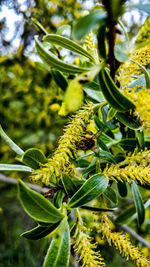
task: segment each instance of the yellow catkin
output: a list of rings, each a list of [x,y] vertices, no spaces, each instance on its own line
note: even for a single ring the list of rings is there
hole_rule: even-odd
[[[150,89],[144,89],[144,88],[140,90],[139,91],[137,87],[135,87],[131,89],[127,89],[127,87],[124,91],[126,96],[134,103],[136,107],[135,111],[135,115],[139,115],[141,120],[143,123],[145,128],[150,128]]]
[[[121,66],[120,71],[120,76],[119,80],[122,86],[125,87],[126,87],[128,83],[130,83],[133,79],[134,81],[133,76],[136,77],[144,73],[142,71],[141,69],[137,64],[130,61],[127,61],[126,63]],[[145,46],[136,50],[136,52],[131,55],[131,59],[132,59],[137,62],[146,67],[150,64],[150,43]]]
[[[126,157],[125,161],[122,162],[116,165],[112,164],[111,166],[106,166],[106,167],[103,172],[108,178],[113,180],[116,181],[126,182],[130,183],[132,182],[131,179],[138,183],[140,182],[142,184],[146,184],[150,185],[150,151],[148,150],[143,150],[145,151],[136,152],[136,151],[132,154]]]
[[[84,46],[87,51],[94,57],[97,62],[98,62],[98,53],[97,55],[94,39],[93,32],[91,31],[84,39]]]
[[[141,45],[142,44],[150,41],[150,17],[148,17],[141,28],[135,41],[136,46],[137,45]]]
[[[98,266],[102,267],[106,266],[106,265],[103,258],[101,256],[100,252],[96,252],[95,250],[97,246],[95,243],[92,243],[92,239],[86,232],[90,229],[86,229],[86,227],[78,223],[76,229],[75,235],[74,236],[75,244],[74,248],[77,255],[79,255],[79,261],[82,261],[83,265],[81,266],[92,267],[98,267]]]
[[[80,138],[80,137],[85,130],[88,123],[92,114],[94,105],[90,103],[87,105],[83,106],[81,110],[77,112],[77,113],[72,119],[69,124],[65,127],[64,131],[64,135],[59,139],[59,145],[55,151],[53,156],[49,159],[48,158],[48,163],[41,165],[40,169],[34,171],[32,177],[34,181],[41,179],[41,181],[47,185],[51,182],[55,184],[56,180],[60,179],[62,173],[68,174],[69,175],[74,176],[74,166],[71,162],[72,158],[73,159],[76,152],[76,143]]]
[[[105,240],[106,239],[109,244],[110,245],[114,245],[117,250],[128,260],[129,259],[133,261],[137,267],[149,267],[150,265],[150,261],[142,254],[138,248],[133,245],[129,238],[127,234],[125,234],[118,232],[113,232],[112,228],[114,227],[114,226],[107,216],[108,215],[103,215],[101,219],[101,222],[98,227],[99,234],[100,232]]]

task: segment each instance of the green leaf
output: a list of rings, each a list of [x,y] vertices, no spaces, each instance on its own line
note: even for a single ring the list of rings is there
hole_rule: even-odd
[[[119,193],[121,197],[126,197],[127,195],[127,187],[126,183],[125,183],[118,181],[117,185]]]
[[[108,73],[105,69],[104,69],[99,72],[99,77],[98,75],[100,87],[105,98],[111,106],[112,107],[118,111],[123,112],[130,110],[135,108],[135,105],[127,98],[121,93]]]
[[[0,171],[20,171],[27,172],[31,172],[34,171],[30,168],[26,166],[22,165],[7,164],[0,164]]]
[[[98,138],[97,141],[98,146],[99,146],[102,150],[110,152],[109,151],[109,150],[105,143],[100,139],[102,138]]]
[[[44,261],[43,267],[60,267],[58,266],[64,267],[68,267],[69,263],[70,251],[70,238],[69,227],[67,222],[67,218],[64,218],[59,226],[58,230],[57,230],[51,243]]]
[[[47,34],[47,32],[41,24],[36,18],[31,18],[31,19],[36,26],[45,34]]]
[[[53,201],[54,199],[54,206],[59,209],[61,206],[63,198],[63,192],[64,191],[60,190],[58,191],[57,191],[55,195]]]
[[[93,82],[91,83],[90,83],[87,85],[83,86],[83,89],[84,91],[87,95],[88,96],[93,99],[100,103],[105,100],[104,99],[102,92],[99,90],[99,85],[97,83]]]
[[[62,177],[63,186],[64,186],[66,192],[69,197],[73,197],[71,196],[77,191],[77,187],[74,183],[72,178],[65,174],[63,174]]]
[[[138,140],[138,142],[140,146],[144,151],[145,148],[145,144],[144,135],[144,131],[142,130],[143,131],[140,130],[138,131],[135,132],[135,133]]]
[[[116,193],[111,187],[107,187],[107,188],[104,193],[105,196],[115,204],[117,204],[118,201]]]
[[[13,142],[6,134],[2,128],[1,124],[0,126],[0,135],[5,141],[12,150],[18,154],[21,155],[25,152]]]
[[[135,147],[136,149],[137,142],[136,138],[124,138],[126,139],[121,139],[117,144],[121,146],[121,148],[122,146],[124,150],[129,151],[134,151]]]
[[[68,207],[73,208],[75,208],[81,206],[85,204],[104,192],[108,185],[108,180],[104,175],[100,174],[96,174],[88,179],[74,195],[73,195],[68,204]]]
[[[68,85],[68,83],[66,79],[63,74],[59,71],[55,69],[51,69],[51,73],[54,80],[59,87],[64,91],[65,91]]]
[[[146,2],[148,3],[142,3],[144,4],[141,3],[127,6],[127,8],[131,8],[129,9],[133,8],[136,8],[149,14],[150,16],[150,3]]]
[[[45,64],[41,62],[37,61],[33,63],[35,64],[37,69],[48,72],[50,72],[50,68]]]
[[[63,218],[63,214],[62,214],[53,206],[51,202],[50,202],[40,194],[32,190],[25,186],[25,185],[20,179],[18,182],[18,193],[19,199],[22,205],[25,210],[33,219],[38,220],[42,222],[51,223],[55,223],[59,221]]]
[[[130,112],[123,113],[119,112],[118,112],[116,113],[116,117],[118,120],[129,128],[135,130],[137,130],[141,128],[142,126],[140,121],[137,117],[137,116],[132,115],[134,114],[130,114]]]
[[[115,158],[110,152],[106,151],[101,151],[100,154],[100,158],[106,160],[107,162],[116,164]]]
[[[138,216],[138,222],[140,226],[143,224],[145,217],[145,210],[142,197],[139,191],[137,184],[136,185],[135,181],[132,180],[132,185],[131,185],[133,197],[135,204],[136,209]]]
[[[105,20],[107,16],[105,12],[104,11],[96,10],[97,11],[92,11],[87,15],[80,18],[78,20],[74,25],[72,34],[75,39],[79,40],[83,38],[86,35],[93,29],[96,24],[99,24]]]
[[[137,216],[136,209],[134,205],[133,205],[124,211],[116,218],[115,223],[120,224],[124,224],[132,222],[133,220],[137,218]],[[149,207],[150,205],[150,198],[144,205],[144,207],[145,209]]]
[[[114,211],[117,209],[115,208],[100,208],[89,206],[81,206],[80,208],[88,210],[95,212],[105,212],[106,210],[106,212],[110,211]]]
[[[106,59],[106,47],[105,43],[106,33],[106,22],[103,23],[102,22],[99,28],[97,36],[98,42],[98,49],[99,55],[102,59]]]
[[[127,209],[120,214],[115,220],[115,223],[119,224],[123,224],[128,222],[130,218],[131,218],[136,211],[135,207],[133,205]]]
[[[89,53],[83,48],[79,45],[73,41],[60,35],[53,34],[49,34],[45,36],[44,35],[43,41],[46,42],[52,43],[60,46],[76,53],[86,57],[93,61],[94,63],[95,61],[95,60],[91,54]]]
[[[114,108],[111,107],[107,115],[107,121],[108,121],[114,118],[117,112]]]
[[[38,40],[36,36],[35,38],[36,48],[39,56],[48,66],[56,68],[57,70],[71,74],[73,74],[85,72],[90,70],[90,68],[87,68],[77,67],[73,65],[66,63],[65,64],[62,60],[58,59],[56,55],[46,49],[44,45],[39,41]]]
[[[115,45],[115,55],[116,59],[120,62],[124,62],[128,60],[129,59],[128,50],[126,46],[127,45],[123,43],[119,43]]]
[[[92,161],[86,169],[84,170],[83,175],[86,179],[87,178],[90,172],[96,169],[96,165],[98,158],[99,157],[94,157]]]
[[[32,229],[21,234],[21,236],[26,238],[30,240],[37,240],[42,238],[48,235],[54,231],[55,230],[56,230],[60,222],[53,224],[51,224],[51,225],[47,227],[41,226],[40,225]]]
[[[47,160],[45,156],[42,151],[36,148],[31,148],[27,150],[26,150],[20,159],[23,162],[30,167],[34,169],[38,169],[39,167],[39,163],[43,164],[47,163]]]

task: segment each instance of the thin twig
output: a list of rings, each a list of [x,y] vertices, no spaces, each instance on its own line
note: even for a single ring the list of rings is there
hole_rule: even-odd
[[[143,245],[149,249],[150,249],[150,244],[143,238],[136,233],[133,229],[128,226],[124,224],[122,225],[118,225],[117,223],[117,227],[118,226],[123,230],[126,232],[127,232],[137,240]],[[110,213],[111,217],[110,219],[114,222],[112,223],[115,223],[115,220],[116,216],[114,214]]]
[[[25,183],[27,187],[28,187],[40,193],[44,193],[48,191],[50,189],[48,188],[39,186],[39,185],[29,183]],[[0,174],[0,181],[1,181],[5,183],[10,184],[17,185],[17,179],[11,178],[12,177],[7,177],[4,175]]]
[[[140,236],[132,229],[126,225],[121,225],[120,228],[121,228],[125,231],[129,233],[131,235],[143,245],[150,249],[150,245],[145,239]]]

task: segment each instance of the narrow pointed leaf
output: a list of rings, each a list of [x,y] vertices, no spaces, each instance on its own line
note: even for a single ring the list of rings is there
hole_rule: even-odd
[[[102,151],[100,152],[100,156],[103,160],[104,159],[108,162],[116,164],[115,158],[110,152],[106,151]]]
[[[68,267],[70,254],[70,238],[69,227],[67,222],[67,218],[64,218],[60,224],[58,229],[54,236],[54,237],[51,243],[44,261],[43,267],[57,267],[59,266],[64,267]]]
[[[52,69],[51,72],[53,78],[58,86],[64,91],[65,91],[68,85],[68,83],[66,79],[63,74],[59,71],[55,69]]]
[[[54,207],[52,203],[45,198],[40,194],[32,190],[25,186],[25,185],[20,179],[18,182],[18,193],[19,199],[23,207],[28,214],[34,219],[42,222],[51,223],[55,223],[59,221],[60,221],[61,218],[63,218],[63,214],[62,214]]]
[[[145,217],[145,210],[142,197],[139,191],[137,184],[136,185],[135,181],[132,181],[132,185],[131,185],[133,197],[134,199],[136,209],[138,216],[138,221],[139,225],[142,225],[144,221]]]
[[[118,120],[129,128],[135,130],[137,130],[141,128],[142,126],[141,122],[140,121],[137,117],[138,116],[135,116],[131,114],[129,113],[131,112],[124,112],[126,113],[118,112],[117,111],[116,115],[115,115]]]
[[[42,238],[54,232],[54,230],[56,230],[60,222],[57,223],[53,224],[51,224],[51,225],[47,227],[41,226],[40,225],[32,229],[21,234],[21,236],[26,238],[30,240],[37,240]]]
[[[71,178],[65,174],[63,174],[62,179],[63,184],[66,192],[69,197],[73,197],[72,196],[77,190],[77,186],[76,186]]]
[[[121,214],[119,214],[119,216],[115,219],[115,223],[119,224],[123,224],[128,222],[130,219],[136,212],[135,206],[132,205],[132,206],[125,210],[126,211],[121,212]]]
[[[123,112],[125,112],[135,108],[135,105],[125,96],[121,93],[107,71],[104,69],[99,72],[99,77],[98,75],[100,87],[105,98],[107,100],[111,107],[112,107],[118,111]]]
[[[0,124],[0,135],[5,141],[12,150],[18,154],[21,155],[25,152],[13,142],[6,134],[2,128]]]
[[[45,36],[44,35],[43,41],[46,42],[52,43],[58,45],[67,49],[76,53],[84,56],[89,58],[90,60],[95,61],[91,54],[89,53],[83,48],[79,45],[73,41],[60,35],[54,34],[49,34]]]
[[[90,32],[94,27],[96,25],[104,21],[105,20],[107,15],[106,14],[104,11],[96,10],[91,12],[87,15],[80,18],[75,24],[73,28],[73,38],[77,39],[78,40],[82,39],[82,38]]]
[[[106,33],[106,22],[105,22],[101,24],[99,28],[97,36],[98,42],[98,50],[99,54],[102,59],[106,59],[106,47],[105,43]]]
[[[115,204],[117,204],[118,199],[117,198],[116,192],[110,187],[109,187],[105,190],[104,195]]]
[[[74,208],[81,206],[85,204],[104,192],[108,185],[108,180],[104,175],[100,174],[96,174],[88,179],[74,195],[73,195],[68,204],[69,207]]]
[[[32,172],[33,170],[29,167],[22,165],[7,164],[0,164],[0,171],[17,171],[28,172]]]
[[[54,199],[54,206],[59,209],[60,208],[62,204],[63,197],[64,193],[63,195],[63,190],[60,190],[56,192],[53,201]]]
[[[117,209],[115,208],[100,208],[89,206],[81,206],[80,208],[88,210],[95,212],[103,212],[114,211]]]
[[[44,47],[43,43],[42,43],[35,37],[36,48],[39,56],[48,66],[53,67],[60,71],[65,72],[72,74],[80,73],[85,72],[90,70],[90,68],[87,68],[77,67],[73,65],[66,63],[59,59],[58,59],[56,55],[49,51]]]
[[[127,187],[126,183],[125,183],[118,181],[117,185],[119,193],[121,197],[126,197],[127,195]]]
[[[136,209],[134,205],[131,206],[124,211],[115,219],[115,223],[120,224],[130,223],[132,221],[137,218],[137,216]],[[150,198],[144,205],[144,207],[145,209],[149,207],[150,205]]]
[[[27,150],[26,150],[20,159],[23,162],[30,167],[34,169],[38,169],[39,167],[39,163],[43,164],[47,163],[47,160],[45,156],[42,151],[36,148],[31,148]]]

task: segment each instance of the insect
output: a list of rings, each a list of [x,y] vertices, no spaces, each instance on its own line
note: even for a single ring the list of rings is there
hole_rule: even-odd
[[[84,151],[92,149],[94,146],[95,148],[96,143],[96,139],[94,135],[92,135],[86,134],[85,136],[81,137],[81,138],[78,142],[77,140],[76,146],[78,150],[84,150]]]
[[[96,147],[97,143],[97,139],[100,135],[102,131],[102,129],[99,130],[101,131],[99,131],[95,134],[93,136],[93,132],[90,131],[86,132],[85,136],[84,134],[79,138],[81,139],[76,142],[76,147],[78,150],[82,150],[85,151],[90,150]]]

